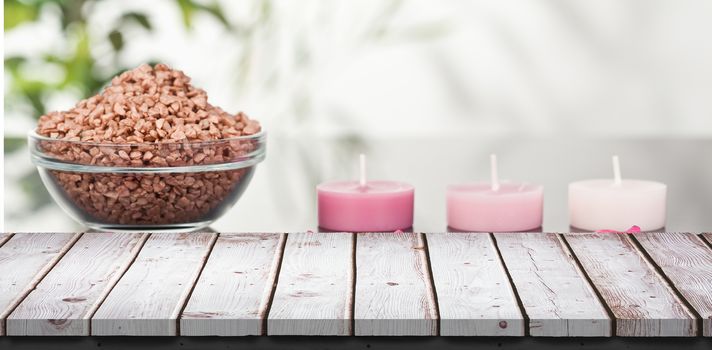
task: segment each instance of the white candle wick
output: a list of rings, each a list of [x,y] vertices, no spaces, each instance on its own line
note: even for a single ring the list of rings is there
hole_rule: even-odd
[[[619,157],[615,154],[612,158],[613,169],[614,181],[614,185],[620,186],[622,183],[622,179],[620,167]]]
[[[359,158],[360,162],[360,174],[359,181],[360,187],[366,187],[366,157],[364,154],[360,154]]]
[[[491,154],[490,157],[491,182],[491,187],[492,191],[498,191],[500,187],[499,178],[498,180],[497,163],[497,159],[495,154]]]

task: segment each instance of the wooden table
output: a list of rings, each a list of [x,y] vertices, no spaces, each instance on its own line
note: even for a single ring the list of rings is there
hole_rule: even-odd
[[[306,233],[191,233],[187,234],[55,233],[0,233],[0,335],[215,335],[230,336],[257,335],[329,335],[567,337],[712,337],[712,234],[676,233],[608,234],[501,233]]]

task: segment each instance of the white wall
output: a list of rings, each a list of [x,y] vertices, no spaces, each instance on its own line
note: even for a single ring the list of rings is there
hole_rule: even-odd
[[[150,58],[159,58],[185,71],[210,93],[212,101],[231,110],[243,110],[263,121],[271,131],[298,134],[306,131],[327,132],[345,129],[371,135],[478,133],[554,134],[561,133],[607,136],[712,137],[712,20],[712,2],[703,0],[429,1],[405,1],[389,21],[380,22],[389,2],[379,0],[363,1],[275,1],[270,21],[257,27],[257,34],[249,40],[228,35],[217,22],[201,14],[190,33],[183,28],[178,10],[172,1],[117,1],[99,2],[89,25],[99,39],[122,10],[137,9],[150,14],[157,30],[150,36],[137,29],[122,59],[127,65],[136,65]],[[62,40],[48,13],[46,22],[6,34],[6,54],[43,49]],[[254,1],[222,1],[231,22],[250,23],[255,20]],[[58,96],[52,101],[55,108],[66,108],[74,103],[74,96]],[[32,123],[6,122],[9,131],[22,132]],[[239,71],[239,59],[249,57],[249,70]],[[93,42],[97,52],[110,49],[107,42]],[[371,30],[387,28],[383,37],[369,35]],[[245,86],[238,87],[238,80],[245,79]]]

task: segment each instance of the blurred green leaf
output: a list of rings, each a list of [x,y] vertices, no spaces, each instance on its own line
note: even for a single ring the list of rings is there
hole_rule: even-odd
[[[15,74],[18,69],[19,69],[20,65],[26,61],[26,58],[17,56],[12,56],[14,57],[9,57],[5,58],[5,68]]]
[[[177,0],[178,5],[181,12],[183,21],[186,28],[190,29],[192,26],[192,18],[195,8],[191,0]]]
[[[20,149],[26,145],[26,140],[25,138],[17,137],[13,137],[5,136],[4,139],[4,153],[6,154],[11,153]]]
[[[19,181],[20,188],[27,194],[27,198],[31,200],[30,206],[32,210],[36,210],[45,206],[48,204],[53,203],[51,197],[42,182],[39,173],[33,169],[33,171],[22,177]]]
[[[21,100],[26,101],[32,108],[36,117],[45,113],[44,96],[47,90],[53,87],[46,82],[28,79],[21,74],[20,67],[28,61],[23,57],[9,57],[5,59],[5,68],[12,78],[12,83],[9,88],[7,94],[15,94]],[[12,104],[17,102],[16,98],[6,98],[6,104]]]
[[[62,83],[62,87],[73,86],[80,89],[85,98],[96,92],[108,78],[95,75],[93,71],[95,63],[90,51],[89,34],[84,24],[74,27],[74,34],[77,40],[72,56],[65,59],[64,64],[66,73],[64,82]]]
[[[46,112],[46,109],[44,101],[44,97],[48,86],[46,83],[39,81],[26,80],[22,79],[17,86],[17,87],[24,97],[30,104],[34,111],[35,115],[37,118]]]
[[[58,56],[51,54],[44,54],[42,57],[45,62],[50,63],[58,64],[63,65],[65,61],[61,58]]]
[[[62,14],[61,19],[62,27],[65,31],[73,24],[78,23],[82,24],[86,22],[85,18],[82,11],[87,0],[51,0],[47,2],[53,2],[59,5]]]
[[[202,10],[210,14],[224,25],[226,29],[231,29],[231,25],[225,16],[223,11],[221,7],[218,2],[214,2],[208,5],[199,5]]]
[[[264,22],[265,21],[269,18],[272,13],[272,1],[268,0],[263,0],[260,5],[259,9],[259,13],[260,21]]]
[[[124,46],[124,41],[123,36],[121,32],[117,30],[113,30],[108,34],[108,38],[115,52],[116,51],[117,52],[122,50]]]
[[[4,0],[4,30],[7,31],[25,22],[33,21],[37,19],[39,12],[39,7],[28,4],[15,0]]]
[[[121,19],[122,23],[126,23],[135,22],[148,31],[152,31],[152,25],[146,15],[142,13],[134,12],[129,12],[122,15]]]
[[[233,29],[230,23],[227,19],[219,3],[215,1],[209,4],[196,3],[194,0],[177,0],[183,19],[184,24],[186,28],[191,29],[192,27],[193,16],[198,12],[204,12],[211,15],[220,22],[228,29]]]

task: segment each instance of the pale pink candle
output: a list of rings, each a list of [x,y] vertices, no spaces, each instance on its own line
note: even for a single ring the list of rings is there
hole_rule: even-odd
[[[414,187],[406,183],[394,181],[367,181],[365,175],[365,157],[361,155],[361,175],[359,181],[334,181],[322,183],[317,186],[318,208],[318,220],[320,228],[333,231],[360,232],[383,232],[407,229],[413,226]]]
[[[528,231],[542,227],[543,199],[543,186],[522,182],[500,181],[497,174],[496,156],[491,155],[491,182],[479,182],[449,186],[447,190],[447,214],[448,226],[454,229],[462,231],[485,232],[509,232]]]
[[[613,156],[613,178],[587,180],[570,183],[568,196],[570,226],[588,231],[607,230],[624,231],[635,225],[645,232],[664,228],[666,221],[666,202],[667,186],[663,183],[652,181],[628,179],[622,179],[619,160],[617,156]]]

